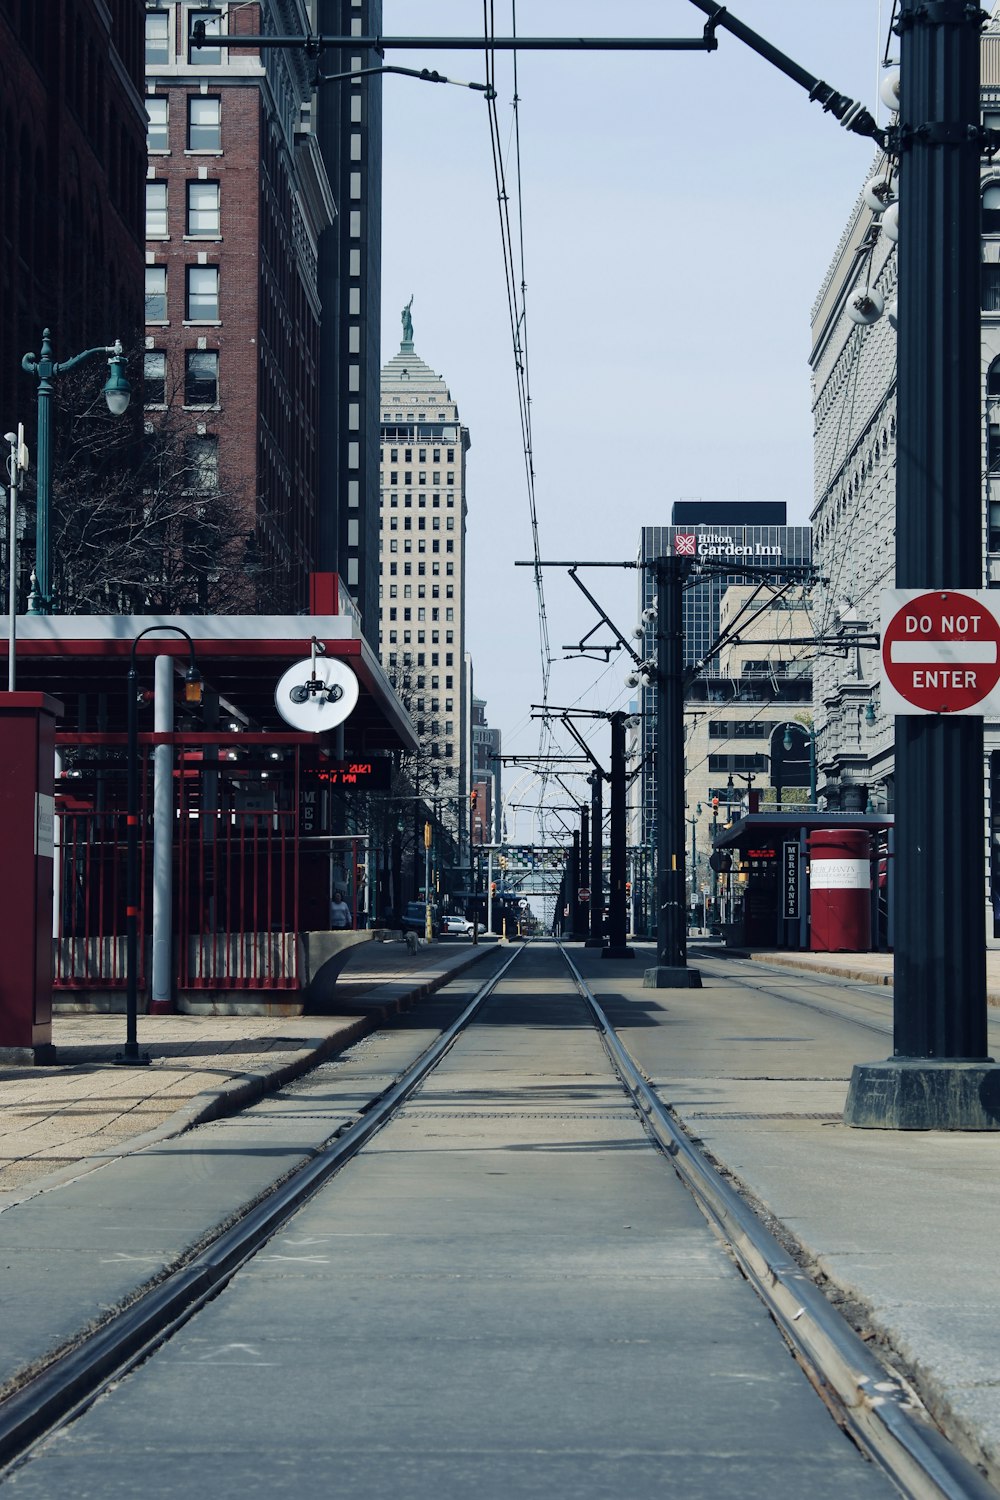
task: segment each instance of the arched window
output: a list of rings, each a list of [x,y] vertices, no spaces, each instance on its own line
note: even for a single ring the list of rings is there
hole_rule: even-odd
[[[982,196],[982,233],[987,234],[993,234],[1000,233],[1000,182],[992,182],[985,187]]]

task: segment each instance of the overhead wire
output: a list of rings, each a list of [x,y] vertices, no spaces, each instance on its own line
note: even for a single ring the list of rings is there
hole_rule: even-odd
[[[516,236],[512,225],[511,202],[497,110],[496,57],[490,43],[495,34],[495,0],[484,0],[483,13],[487,99],[492,159],[497,196],[502,255],[513,353],[533,553],[533,573],[537,608],[541,670],[541,704],[548,705],[552,659],[542,572],[538,510],[536,498],[526,295],[527,289],[522,179],[517,51],[512,52],[513,82],[512,125],[507,144],[514,140],[514,191],[516,203]],[[552,723],[546,714],[540,720],[539,755],[547,752],[553,742]],[[512,35],[517,36],[516,0],[512,0]],[[539,801],[544,801],[546,779],[543,775]]]

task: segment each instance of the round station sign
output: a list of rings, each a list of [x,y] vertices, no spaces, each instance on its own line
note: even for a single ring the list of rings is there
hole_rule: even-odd
[[[940,590],[909,596],[883,626],[882,663],[886,683],[903,702],[896,710],[932,713],[974,713],[1000,682],[1000,621],[976,595]]]

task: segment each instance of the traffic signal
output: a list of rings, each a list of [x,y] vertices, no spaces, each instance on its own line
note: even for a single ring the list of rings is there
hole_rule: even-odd
[[[495,896],[497,887],[496,886],[496,881],[491,882],[490,889],[491,896]]]
[[[625,890],[626,898],[629,899],[631,898],[632,885],[630,881],[626,881],[625,886]]]
[[[473,789],[470,793],[470,809],[475,810],[477,806],[478,794],[477,790]]]
[[[712,809],[714,814],[718,812],[720,800],[718,796],[713,796],[712,801]]]

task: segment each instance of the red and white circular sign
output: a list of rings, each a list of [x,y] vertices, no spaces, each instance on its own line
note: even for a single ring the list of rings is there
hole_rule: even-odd
[[[958,713],[975,711],[1000,683],[1000,621],[975,595],[938,590],[910,596],[893,614],[883,629],[882,658],[886,683],[907,704],[920,711],[932,713]]]

